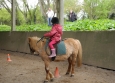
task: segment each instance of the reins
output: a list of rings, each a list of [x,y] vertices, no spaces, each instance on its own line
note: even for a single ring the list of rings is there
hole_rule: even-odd
[[[43,39],[44,37],[43,35],[40,40],[38,40],[36,44],[37,46],[37,43]],[[52,37],[58,32],[54,33],[51,37]]]
[[[41,41],[44,37],[45,36],[41,37],[42,38],[38,40],[36,44],[37,46],[37,43]],[[47,48],[47,44],[46,43],[45,48],[46,54],[49,55],[47,51],[46,52]]]
[[[36,44],[37,46],[37,43],[43,39],[44,37],[43,35],[40,40],[38,40]]]

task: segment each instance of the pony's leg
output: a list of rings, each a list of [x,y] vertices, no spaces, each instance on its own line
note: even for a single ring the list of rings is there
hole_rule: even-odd
[[[72,67],[71,63],[72,61],[72,57],[69,57],[68,60],[68,64],[69,62],[68,68],[66,74],[67,76],[71,71],[71,67]]]
[[[45,63],[45,68],[46,74],[46,78],[44,82],[45,83],[49,81],[50,79],[52,81],[54,77],[52,73],[50,72],[49,67],[49,62],[48,61],[44,61]]]
[[[54,79],[54,75],[50,72],[49,71],[50,81],[53,81]]]
[[[45,82],[46,82],[50,80],[49,73],[49,68],[45,66],[46,76]]]
[[[72,78],[74,75],[74,70],[76,62],[76,59],[75,54],[72,58],[72,65],[71,76]]]

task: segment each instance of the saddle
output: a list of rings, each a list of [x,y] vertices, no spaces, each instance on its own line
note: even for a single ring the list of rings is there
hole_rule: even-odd
[[[54,46],[56,50],[56,55],[62,55],[66,54],[66,49],[65,45],[64,40],[59,41],[57,44],[54,45]],[[49,54],[47,51],[48,46],[49,47],[48,45],[50,41],[51,40],[47,40],[45,48],[47,54],[50,55],[51,53],[51,49]]]

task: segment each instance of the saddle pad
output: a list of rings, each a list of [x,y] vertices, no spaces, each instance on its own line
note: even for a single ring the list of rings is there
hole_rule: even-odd
[[[66,54],[66,49],[64,41],[61,41],[54,46],[56,49],[56,55],[62,55]],[[47,48],[49,41],[50,40],[47,40],[45,48]]]
[[[66,49],[64,41],[61,41],[56,45],[57,55],[62,55],[66,54]]]

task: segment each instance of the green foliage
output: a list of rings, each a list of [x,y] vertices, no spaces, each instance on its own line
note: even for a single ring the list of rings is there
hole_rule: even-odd
[[[104,19],[94,20],[84,19],[86,20],[80,20],[73,22],[65,22],[64,25],[64,31],[101,31],[105,30],[114,29],[115,31],[115,20]],[[38,23],[40,24],[30,25],[26,25],[16,26],[16,30],[19,31],[48,31],[52,28],[50,27],[48,27],[47,24],[43,23]],[[0,31],[10,31],[11,29],[11,27],[9,26],[4,25],[0,25]]]
[[[51,27],[49,27],[45,24],[42,23],[42,24],[29,25],[25,25],[17,26],[16,29],[18,31],[46,31],[51,29]]]
[[[85,20],[79,20],[75,22],[69,23],[71,22],[66,22],[64,25],[64,30],[67,31],[78,31],[76,30],[85,31],[97,31],[98,29],[98,31],[112,29],[114,28],[115,30],[115,21],[113,20],[105,19],[95,20],[91,20],[87,19]]]
[[[70,10],[74,10],[75,12],[76,8],[79,8],[77,7],[76,6],[77,0],[66,0],[64,3],[64,9],[66,10],[64,10],[67,14]]]
[[[9,25],[11,18],[10,12],[9,14],[6,9],[0,9],[0,23],[3,24],[8,24]]]
[[[44,23],[44,19],[42,13],[40,13],[40,8],[38,6],[36,13],[35,12],[36,18],[36,23]]]
[[[11,29],[11,27],[7,25],[0,25],[0,31],[10,31]]]
[[[85,4],[84,2],[84,6],[85,12],[89,13],[88,14],[90,19],[106,19],[107,18],[109,13],[114,9],[115,3],[114,5],[115,1],[115,0],[84,0]]]
[[[24,15],[20,12],[22,11],[17,10],[16,15],[16,20],[17,20],[16,24],[18,25],[23,24],[21,25],[26,24],[26,21]]]
[[[81,10],[83,10],[87,13],[89,18],[87,19],[107,19],[107,18],[109,14],[114,12],[115,10],[115,0],[83,0],[84,1],[82,5],[79,3],[78,2],[82,0],[66,0],[64,2],[64,13],[67,14],[68,14],[71,9],[76,13],[77,13]],[[41,10],[40,4],[39,2],[37,6],[37,2],[33,7],[26,7],[29,5],[27,0],[15,0],[19,3],[16,4],[16,23],[17,25],[32,24],[44,23],[44,20],[46,23],[45,13],[47,12],[45,12],[48,7],[48,5],[56,6],[54,5],[57,3],[53,4],[53,2],[56,0],[43,0],[41,1],[46,3],[42,4],[43,6],[42,13]],[[0,8],[0,24],[4,24],[9,25],[11,24],[11,15],[8,10],[8,9],[12,10],[11,9],[8,5],[8,3],[4,4],[0,3],[1,7]],[[23,2],[23,1],[27,2],[25,5]],[[48,3],[47,5],[47,1],[49,1],[52,3]],[[7,0],[2,0],[2,2],[5,1]],[[7,7],[4,7],[5,6]],[[55,10],[55,7],[54,8]]]

